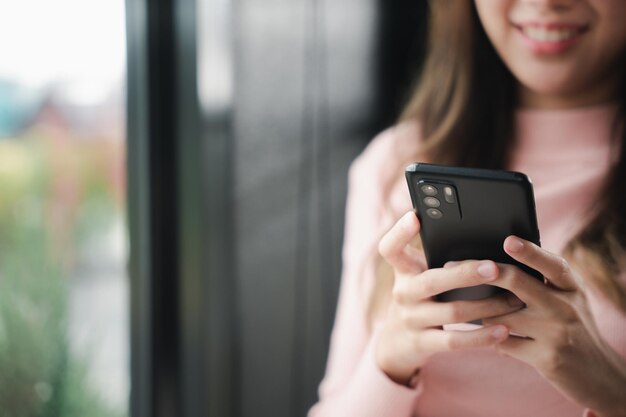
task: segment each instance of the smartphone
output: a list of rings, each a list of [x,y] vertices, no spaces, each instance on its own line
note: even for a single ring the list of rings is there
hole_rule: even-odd
[[[510,171],[456,167],[421,163],[416,163],[407,167],[405,171],[413,206],[421,223],[420,235],[429,269],[441,267],[447,262],[474,259],[482,260],[487,259],[500,263],[514,264],[537,279],[544,281],[540,273],[516,261],[504,252],[503,243],[507,236],[515,235],[539,245],[540,240],[531,181],[525,174]],[[473,287],[455,289],[436,296],[437,301],[477,300],[507,291],[487,284]]]

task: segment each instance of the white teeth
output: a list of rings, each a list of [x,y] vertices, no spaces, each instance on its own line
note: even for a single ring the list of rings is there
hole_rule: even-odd
[[[549,29],[537,27],[523,27],[522,29],[525,35],[534,40],[542,42],[558,42],[573,38],[578,33],[576,30],[568,29]]]

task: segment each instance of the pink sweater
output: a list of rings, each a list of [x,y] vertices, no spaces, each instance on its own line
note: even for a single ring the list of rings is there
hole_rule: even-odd
[[[403,171],[407,156],[414,155],[420,143],[419,127],[405,123],[377,136],[354,163],[350,171],[343,258],[344,266],[337,314],[332,337],[326,374],[319,388],[319,402],[309,411],[309,417],[454,416],[472,417],[519,416],[583,416],[585,408],[569,401],[531,367],[514,359],[497,355],[489,348],[437,354],[422,368],[417,388],[411,389],[394,383],[376,366],[373,352],[377,331],[368,332],[365,313],[374,277],[373,263],[379,238],[401,214],[412,209]],[[516,114],[518,143],[510,169],[527,173],[533,181],[539,225],[543,247],[559,254],[568,240],[584,225],[586,213],[593,203],[609,165],[611,156],[610,138],[614,106],[599,107],[562,111],[520,111]],[[615,350],[626,357],[626,317],[600,295],[589,291],[590,305],[602,334]],[[384,187],[391,180],[395,185],[389,194],[384,194]]]

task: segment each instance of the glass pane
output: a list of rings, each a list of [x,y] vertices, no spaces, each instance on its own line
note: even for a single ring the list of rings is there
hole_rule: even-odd
[[[128,414],[129,375],[128,362],[128,282],[126,273],[127,237],[125,222],[125,40],[123,0],[0,0],[0,188],[0,417],[62,416],[67,417],[120,417]]]

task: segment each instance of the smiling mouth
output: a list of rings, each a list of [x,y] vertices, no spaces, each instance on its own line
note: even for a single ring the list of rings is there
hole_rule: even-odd
[[[523,35],[533,41],[545,43],[556,43],[568,41],[576,38],[586,31],[589,27],[585,26],[554,26],[554,27],[534,25],[515,25],[517,29],[521,31]]]

